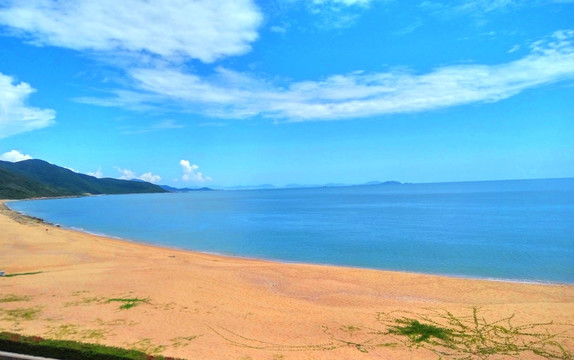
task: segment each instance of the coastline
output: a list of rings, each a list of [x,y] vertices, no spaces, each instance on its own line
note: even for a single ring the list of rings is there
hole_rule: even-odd
[[[497,282],[544,285],[567,285],[574,286],[574,283],[553,281],[549,280],[536,280],[505,278],[473,276],[443,273],[431,273],[403,270],[380,269],[367,267],[355,266],[350,266],[327,263],[313,263],[272,259],[267,258],[236,255],[215,252],[201,251],[156,243],[139,241],[110,234],[94,232],[87,229],[63,226],[59,224],[55,224],[45,220],[45,219],[26,214],[12,209],[5,204],[14,201],[45,200],[73,198],[79,196],[65,196],[63,197],[37,198],[18,200],[4,200],[0,199],[0,210],[3,206],[10,212],[22,217],[31,219],[38,222],[51,226],[95,236],[155,247],[172,250],[196,253],[232,259],[239,259],[259,261],[291,265],[301,265],[322,266],[363,270],[369,270],[410,274],[426,275],[471,280],[481,280]],[[100,195],[89,195],[92,196],[110,196],[105,194]]]
[[[24,334],[101,343],[114,346],[131,347],[183,358],[268,359],[360,359],[381,358],[404,359],[437,359],[436,354],[426,349],[412,349],[402,346],[372,346],[362,353],[357,345],[372,338],[374,329],[380,329],[382,325],[377,319],[378,312],[424,313],[433,308],[467,316],[470,308],[478,307],[485,318],[496,320],[515,314],[517,323],[547,323],[574,324],[574,285],[510,282],[318,265],[279,263],[265,260],[229,257],[168,248],[100,236],[62,228],[38,221],[4,208],[4,202],[0,200],[0,247],[5,250],[0,255],[0,269],[8,274],[42,272],[32,275],[0,279],[0,296],[10,294],[22,301],[0,302],[0,331],[12,331]],[[35,309],[32,319],[19,319],[5,315],[9,310]],[[142,299],[134,308],[122,310],[111,299]],[[564,346],[574,352],[574,342],[566,338]]]

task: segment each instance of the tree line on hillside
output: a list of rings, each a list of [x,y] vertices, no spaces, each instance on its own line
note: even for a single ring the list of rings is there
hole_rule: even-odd
[[[105,194],[159,193],[167,192],[162,187],[147,182],[115,179],[111,178],[99,178],[75,172],[39,159],[32,159],[16,162],[0,161],[0,199],[21,199],[41,197],[75,196]]]

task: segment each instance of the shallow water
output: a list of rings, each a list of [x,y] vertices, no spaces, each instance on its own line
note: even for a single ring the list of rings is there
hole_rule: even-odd
[[[67,227],[149,243],[205,252],[297,262],[324,264],[508,280],[574,283],[574,179],[532,180],[426,184],[384,185],[320,188],[200,192],[169,194],[124,195],[14,202],[8,203],[11,208]]]

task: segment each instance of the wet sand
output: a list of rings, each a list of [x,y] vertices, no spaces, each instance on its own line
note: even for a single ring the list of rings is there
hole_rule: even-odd
[[[31,274],[0,278],[0,330],[47,337],[100,343],[190,359],[438,359],[438,355],[427,348],[409,348],[405,337],[387,334],[388,326],[396,317],[407,316],[419,319],[428,316],[442,324],[446,310],[458,318],[471,316],[474,308],[478,308],[480,319],[488,323],[513,315],[511,325],[536,324],[554,322],[553,326],[535,326],[533,330],[574,335],[574,286],[514,283],[326,266],[304,265],[225,257],[158,247],[92,235],[56,227],[11,212],[0,203],[0,270],[10,274]],[[569,353],[574,353],[574,341],[564,335],[555,338]],[[543,359],[531,352],[523,352],[519,359]]]

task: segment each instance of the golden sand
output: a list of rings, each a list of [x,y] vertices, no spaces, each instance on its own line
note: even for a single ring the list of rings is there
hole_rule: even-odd
[[[8,274],[41,272],[36,274],[0,278],[0,330],[59,339],[66,339],[139,349],[147,352],[191,359],[437,359],[438,355],[430,349],[409,347],[405,337],[387,334],[389,321],[404,315],[419,319],[428,316],[441,322],[447,311],[459,318],[470,316],[477,307],[480,321],[491,323],[514,314],[514,319],[500,323],[505,326],[555,322],[552,326],[533,326],[532,331],[562,333],[556,340],[570,353],[574,353],[574,342],[566,336],[574,333],[574,287],[574,286],[511,283],[327,266],[303,265],[224,257],[138,244],[54,227],[10,212],[0,203],[0,269]],[[529,351],[519,354],[521,359],[543,359]]]

